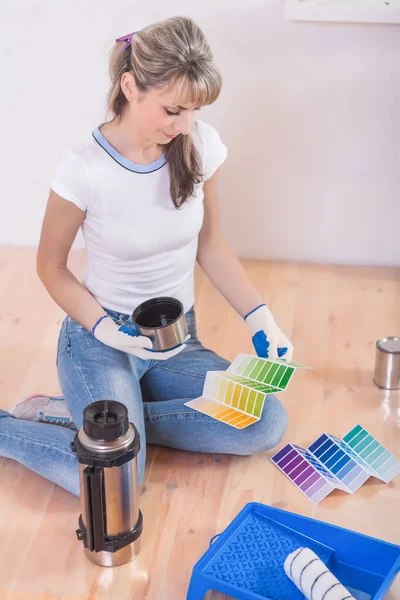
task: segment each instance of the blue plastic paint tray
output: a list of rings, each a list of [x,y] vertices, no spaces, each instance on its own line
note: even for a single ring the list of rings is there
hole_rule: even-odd
[[[207,591],[211,589],[219,591],[239,600],[303,600],[304,596],[289,579],[284,572],[283,564],[288,554],[301,546],[311,548],[357,600],[379,600],[384,598],[400,568],[400,547],[389,543],[319,521],[258,503],[248,503],[223,532],[212,539],[210,547],[196,564],[193,569],[187,600],[202,600]]]

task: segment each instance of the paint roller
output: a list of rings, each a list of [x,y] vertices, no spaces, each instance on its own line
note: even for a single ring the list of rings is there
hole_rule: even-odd
[[[285,560],[284,567],[286,574],[308,600],[355,600],[348,590],[343,586],[326,566],[311,549],[302,547],[289,554]]]

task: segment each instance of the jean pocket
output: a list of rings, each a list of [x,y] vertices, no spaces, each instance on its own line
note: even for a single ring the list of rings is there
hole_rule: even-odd
[[[59,333],[57,345],[56,358],[56,367],[58,367],[58,362],[60,350],[60,345],[62,333],[62,329],[64,328],[61,328]]]
[[[71,318],[69,315],[66,315],[61,325],[59,333],[57,345],[56,360],[56,365],[58,368],[59,358],[64,346],[69,346],[69,340],[67,331],[68,323]]]
[[[121,325],[125,323],[129,320],[130,316],[122,313],[119,313],[116,311],[106,308],[103,307],[103,309],[112,320],[116,323]]]
[[[66,325],[65,329],[67,336],[72,333],[77,332],[83,332],[81,331],[86,329],[78,322],[74,319],[68,315],[66,319]]]
[[[72,317],[68,316],[65,322],[65,332],[66,346],[70,349],[72,342],[80,344],[83,340],[88,338],[88,335],[91,339],[93,337],[91,333],[82,325],[74,319]]]
[[[188,333],[190,334],[193,339],[197,339],[197,331],[196,318],[195,313],[193,308],[192,307],[185,315],[187,325],[188,329]]]

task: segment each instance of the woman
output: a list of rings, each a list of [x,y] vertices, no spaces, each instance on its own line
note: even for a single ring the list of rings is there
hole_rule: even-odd
[[[81,428],[83,407],[96,400],[111,399],[125,403],[142,441],[138,461],[139,485],[143,478],[147,442],[197,452],[251,454],[271,448],[281,440],[287,425],[286,413],[274,394],[267,396],[260,421],[244,430],[236,429],[185,406],[185,402],[201,395],[207,370],[225,370],[230,363],[202,345],[197,336],[194,303],[194,269],[196,259],[210,279],[249,326],[258,356],[292,358],[293,346],[280,329],[220,231],[217,191],[219,169],[228,152],[215,128],[201,120],[193,121],[195,111],[214,102],[220,94],[222,79],[200,27],[187,17],[173,17],[116,40],[110,54],[111,85],[107,105],[114,118],[94,129],[92,137],[68,149],[63,156],[52,183],[43,224],[37,258],[37,273],[56,303],[67,313],[58,338],[57,365],[60,384],[72,421]],[[79,496],[78,464],[69,446],[75,434],[73,430],[40,421],[46,404],[64,401],[37,397],[19,404],[12,415],[0,410],[0,454],[16,460]],[[139,303],[156,296],[178,297],[184,307],[190,338],[177,348],[163,353],[153,353],[151,340],[125,328],[133,326],[129,315]],[[70,248],[81,226],[88,252],[88,269],[81,283],[66,267]]]

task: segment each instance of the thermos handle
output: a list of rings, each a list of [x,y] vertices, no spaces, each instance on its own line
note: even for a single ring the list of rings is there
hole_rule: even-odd
[[[99,467],[94,467],[88,466],[83,471],[83,478],[85,498],[87,545],[88,549],[96,552],[104,550],[105,532],[105,523],[103,487],[103,468]]]

